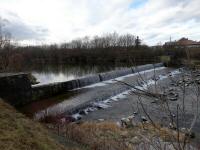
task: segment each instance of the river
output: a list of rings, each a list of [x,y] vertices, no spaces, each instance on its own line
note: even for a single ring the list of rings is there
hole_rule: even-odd
[[[104,65],[100,66],[94,65],[78,65],[74,66],[66,65],[48,65],[46,66],[38,66],[30,69],[28,72],[32,73],[36,78],[40,85],[45,84],[57,82],[61,82],[70,80],[85,76],[94,74],[108,71],[113,70],[117,70],[129,67],[126,65],[112,65],[114,66],[108,65]]]

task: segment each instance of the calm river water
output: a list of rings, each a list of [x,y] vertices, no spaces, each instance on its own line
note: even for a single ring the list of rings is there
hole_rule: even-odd
[[[105,65],[99,66],[91,66],[87,65],[81,66],[83,65],[72,66],[62,65],[56,66],[52,66],[48,65],[40,68],[35,68],[30,71],[37,79],[40,83],[38,84],[46,84],[55,82],[59,82],[66,81],[74,79],[85,76],[94,74],[108,71],[120,69],[128,67],[128,66],[119,65],[113,66],[103,66]]]

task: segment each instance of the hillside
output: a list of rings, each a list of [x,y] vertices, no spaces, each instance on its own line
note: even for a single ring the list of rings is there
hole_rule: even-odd
[[[12,107],[4,102],[0,98],[0,149],[5,150],[30,150],[28,149],[35,150],[65,150],[65,148],[54,141],[49,135],[47,131],[43,126],[38,123],[32,121],[20,113],[19,113]]]

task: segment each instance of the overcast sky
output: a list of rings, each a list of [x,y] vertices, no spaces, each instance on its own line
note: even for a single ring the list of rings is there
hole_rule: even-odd
[[[2,18],[7,20],[3,29],[9,31],[16,40],[26,43],[35,43],[39,44],[42,43],[56,42],[58,43],[68,41],[80,37],[97,35],[101,35],[108,32],[129,33],[140,36],[144,43],[152,45],[169,40],[170,36],[174,40],[185,37],[200,41],[200,0],[0,0],[0,15]]]

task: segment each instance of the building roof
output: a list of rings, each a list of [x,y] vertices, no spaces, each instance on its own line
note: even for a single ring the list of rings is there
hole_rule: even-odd
[[[197,41],[190,40],[187,38],[182,38],[176,42],[178,45],[185,46],[192,45],[196,45],[200,44],[200,42],[195,42]]]
[[[200,40],[199,42],[191,40],[190,40],[187,38],[184,37],[182,38],[177,41],[170,42],[166,42],[165,45],[172,45],[183,46],[187,46],[196,45],[200,46]]]

